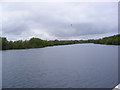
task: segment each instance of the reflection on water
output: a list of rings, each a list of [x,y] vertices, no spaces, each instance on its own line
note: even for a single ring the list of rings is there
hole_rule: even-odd
[[[77,45],[72,45],[58,46],[35,49],[17,50],[9,50],[3,51],[3,88],[48,88],[46,87],[53,88],[68,88],[72,87],[73,88],[111,88],[115,86],[118,82],[118,46],[108,45],[85,44],[84,44],[75,44]]]

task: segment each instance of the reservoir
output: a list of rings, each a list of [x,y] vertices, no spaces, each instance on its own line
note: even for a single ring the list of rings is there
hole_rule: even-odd
[[[41,48],[32,49],[12,50],[6,50],[2,51],[2,87],[5,88],[112,88],[118,84],[118,46],[113,45],[109,45],[89,44],[76,44],[72,45],[69,45],[57,46]]]

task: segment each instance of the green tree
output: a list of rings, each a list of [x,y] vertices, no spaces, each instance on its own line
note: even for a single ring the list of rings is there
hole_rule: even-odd
[[[2,37],[2,49],[4,50],[8,49],[7,46],[8,42],[6,38],[4,37]]]
[[[32,38],[29,40],[29,44],[30,48],[37,48],[45,46],[44,45],[44,44],[43,40],[42,40],[38,38]]]

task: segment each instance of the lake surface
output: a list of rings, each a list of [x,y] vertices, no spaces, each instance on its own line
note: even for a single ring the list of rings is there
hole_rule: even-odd
[[[0,89],[2,89],[2,51],[0,51]]]
[[[3,56],[2,63],[3,67],[2,78],[2,82],[3,88],[111,88],[118,84],[118,46],[110,45],[89,44],[76,44],[74,45],[70,45],[58,46],[42,48],[33,49],[15,50],[7,50],[2,52]]]

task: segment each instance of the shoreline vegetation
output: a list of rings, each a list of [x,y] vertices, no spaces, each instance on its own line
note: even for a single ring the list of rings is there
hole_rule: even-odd
[[[49,40],[49,41],[47,40],[43,40],[39,38],[34,38],[34,37],[29,40],[21,41],[23,40],[12,41],[8,41],[6,37],[0,37],[0,50],[5,50],[20,49],[24,49],[37,48],[41,48],[51,46],[64,45],[75,44],[90,43],[98,44],[113,45],[120,45],[120,34],[117,34],[117,35],[106,37],[100,39],[96,39],[80,40]]]

